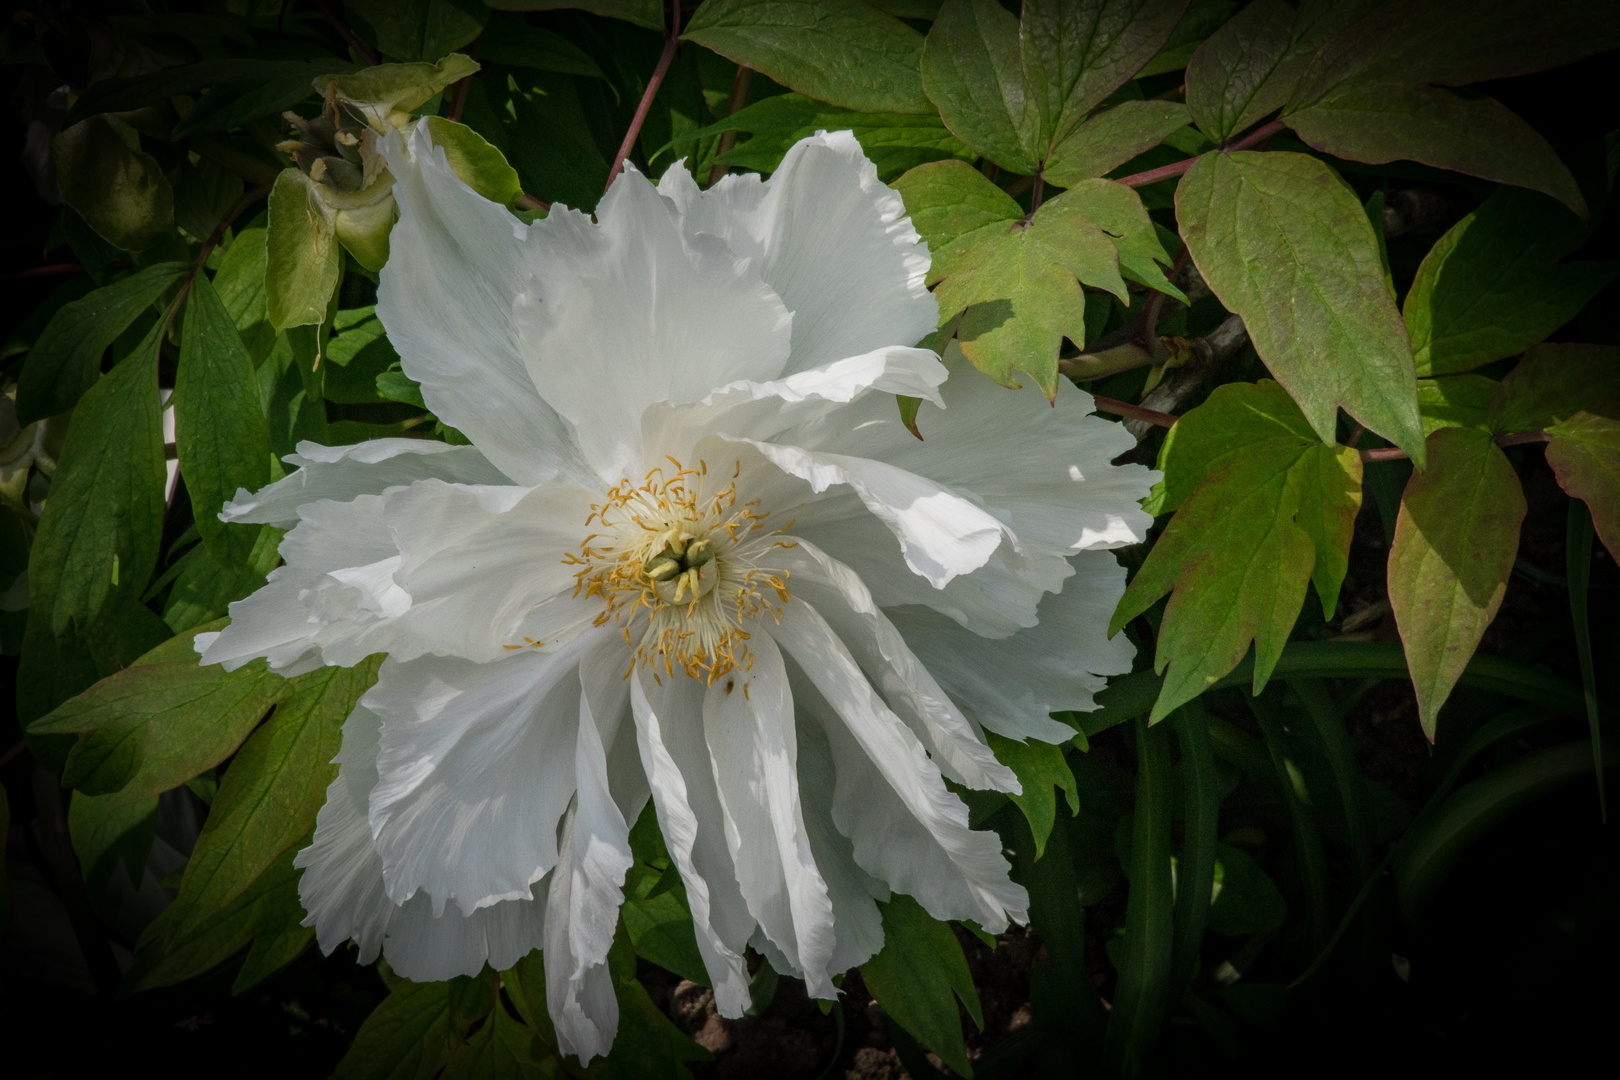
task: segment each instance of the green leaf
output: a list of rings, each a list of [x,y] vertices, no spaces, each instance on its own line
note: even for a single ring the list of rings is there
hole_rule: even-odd
[[[227,674],[219,665],[199,666],[191,632],[178,636],[139,657],[130,667],[106,678],[31,725],[32,734],[81,734],[66,762],[63,784],[91,794],[155,795],[176,786],[218,764],[231,754],[286,689],[286,680],[268,672],[260,660]]]
[[[33,349],[43,333],[56,314],[68,303],[79,300],[95,288],[95,282],[88,276],[73,276],[62,283],[46,298],[36,306],[27,315],[9,334],[0,348],[0,360],[26,353]]]
[[[451,167],[462,180],[477,193],[490,201],[509,207],[523,194],[518,175],[501,152],[469,127],[441,117],[425,117],[434,144],[445,150]]]
[[[1315,52],[1328,39],[1377,6],[1379,0],[1347,0],[1299,3],[1297,10],[1280,0],[1257,0],[1216,30],[1192,56],[1186,71],[1186,101],[1199,127],[1215,143],[1222,144],[1286,104]]]
[[[1388,563],[1388,594],[1408,661],[1424,732],[1433,741],[1438,713],[1501,604],[1517,550],[1526,504],[1514,468],[1487,432],[1465,428],[1442,428],[1428,438],[1431,459],[1426,469],[1410,479],[1403,498]]]
[[[1312,580],[1330,618],[1348,565],[1349,544],[1361,497],[1361,460],[1353,449],[1319,443],[1298,409],[1277,384],[1265,380],[1258,384],[1230,384],[1217,388],[1204,405],[1185,414],[1168,435],[1158,463],[1166,475],[1145,504],[1153,513],[1181,506],[1128,587],[1109,625],[1111,635],[1174,589],[1160,627],[1154,671],[1168,673],[1151,715],[1154,723],[1217,682],[1255,645],[1254,692],[1259,693],[1271,676],[1299,612],[1307,582]]]
[[[1620,396],[1606,399],[1561,421],[1550,429],[1551,441],[1547,444],[1546,457],[1565,493],[1586,502],[1598,535],[1612,556],[1620,560]]]
[[[1170,845],[1172,810],[1173,774],[1168,747],[1168,731],[1137,722],[1137,796],[1133,819],[1124,946],[1105,1045],[1105,1056],[1113,1072],[1120,1075],[1140,1075],[1152,1052],[1166,1018],[1173,977],[1174,891]]]
[[[834,108],[796,93],[774,95],[754,103],[720,121],[681,136],[686,142],[735,131],[749,132],[753,137],[714,159],[717,164],[734,165],[770,173],[776,169],[789,148],[798,141],[822,131],[851,130],[867,154],[878,167],[880,177],[888,174],[894,163],[908,158],[914,163],[919,152],[930,152],[937,156],[967,157],[971,152],[941,124],[935,115],[857,112]],[[673,145],[660,148],[655,157]]]
[[[1066,761],[1063,747],[1033,740],[1021,742],[986,731],[987,739],[997,758],[1015,773],[1023,793],[1009,796],[1027,818],[1034,838],[1037,858],[1042,857],[1056,817],[1055,787],[1063,790],[1072,815],[1080,813],[1079,794],[1074,776]]]
[[[116,607],[140,597],[156,563],[163,524],[165,475],[157,367],[164,326],[160,320],[134,352],[86,392],[75,411],[31,554],[29,578],[33,609],[49,619],[50,632],[61,634],[71,623],[88,624],[105,607]]]
[[[543,28],[529,25],[516,15],[498,15],[492,18],[478,47],[478,55],[482,63],[526,68],[601,79],[607,78],[588,53],[561,35]]]
[[[87,888],[93,896],[100,898],[121,859],[131,885],[140,888],[154,834],[157,803],[156,796],[130,797],[120,793],[96,796],[75,792],[69,805],[68,825],[73,847]]]
[[[172,633],[178,634],[225,615],[230,603],[243,599],[262,586],[279,559],[278,548],[284,532],[267,525],[258,527],[251,551],[244,563],[226,566],[218,562],[204,545],[198,544],[165,573],[175,575],[163,608],[163,620]]]
[[[786,87],[822,101],[861,112],[926,113],[934,111],[924,93],[919,66],[924,38],[917,31],[859,0],[705,0],[681,35],[742,65],[758,70]]]
[[[1496,387],[1489,405],[1489,424],[1495,432],[1518,432],[1545,429],[1568,419],[1583,408],[1620,393],[1620,347],[1567,343],[1545,343],[1531,348],[1516,367]]]
[[[128,993],[180,983],[215,968],[252,945],[234,989],[238,993],[248,988],[242,976],[251,982],[267,976],[291,960],[313,939],[314,929],[298,926],[305,914],[297,894],[298,871],[293,868],[290,850],[229,906],[181,937],[172,936],[172,929],[181,911],[172,905],[144,930],[139,941],[136,961],[125,977],[124,992]]]
[[[973,1076],[966,1054],[957,1006],[958,997],[976,1024],[983,1029],[982,1009],[962,949],[948,925],[932,918],[909,896],[895,893],[887,904],[880,904],[884,938],[883,949],[860,968],[866,988],[892,1019],[938,1055],[962,1077]]]
[[[1569,211],[1547,197],[1523,190],[1502,187],[1437,241],[1420,266],[1404,305],[1404,315],[1411,337],[1419,373],[1442,374],[1461,371],[1524,351],[1572,319],[1620,270],[1620,263],[1557,262],[1583,244],[1588,229]]]
[[[1226,22],[1240,6],[1235,0],[1192,0],[1182,18],[1159,53],[1148,62],[1137,74],[1137,79],[1184,69],[1200,45]]]
[[[1023,211],[1019,204],[976,169],[964,162],[945,161],[917,166],[895,181],[893,187],[900,194],[914,226],[931,251],[936,262],[965,254],[966,246],[951,248],[954,242],[986,226],[1022,219]],[[941,277],[936,264],[934,279]]]
[[[1049,158],[1060,156],[1054,148],[1078,129],[1087,114],[1145,65],[1169,38],[1186,6],[1185,0],[1148,4],[1126,0],[1031,0],[1023,5],[1021,20],[992,0],[947,0],[932,28],[923,54],[923,82],[947,124],[970,147],[1007,169],[1031,175]],[[1093,136],[1080,145],[1096,145]]]
[[[1465,374],[1418,380],[1418,402],[1425,438],[1441,427],[1470,427],[1488,430],[1488,410],[1500,384],[1483,376]]]
[[[291,167],[279,175],[268,199],[267,259],[265,281],[267,317],[276,330],[321,323],[339,277],[340,255],[335,233],[335,214],[306,175]]]
[[[1408,337],[1383,274],[1376,236],[1355,194],[1326,164],[1300,153],[1206,153],[1181,180],[1176,195],[1177,218],[1196,266],[1225,308],[1241,315],[1257,352],[1275,378],[1289,391],[1323,441],[1334,440],[1338,406],[1406,452],[1422,467],[1423,445],[1415,394],[1416,377]]]
[[[1035,133],[1039,106],[1027,101],[1017,18],[994,0],[946,0],[931,28],[921,56],[922,77],[928,96],[936,104],[947,127],[972,149],[1006,169],[1026,175],[1034,173],[1040,164]]]
[[[1252,855],[1241,849],[1225,843],[1217,843],[1216,848],[1217,868],[1213,898],[1209,907],[1207,928],[1210,933],[1237,938],[1273,933],[1286,923],[1288,914],[1286,901],[1275,884]]]
[[[671,865],[659,830],[653,806],[649,803],[631,831],[630,842],[636,861],[625,884],[625,899],[621,914],[634,953],[686,979],[705,986],[710,981],[698,947],[686,893],[678,872]]]
[[[313,87],[323,94],[334,94],[341,99],[370,106],[380,119],[395,111],[408,112],[427,102],[450,85],[479,71],[480,65],[463,54],[444,49],[429,55],[443,58],[433,62],[424,55],[421,62],[381,64],[316,79]],[[416,6],[450,7],[442,0],[415,0]],[[390,2],[386,6],[398,6]]]
[[[329,339],[324,354],[323,367],[325,374],[323,392],[325,399],[335,402],[357,404],[376,403],[380,397],[377,380],[399,364],[399,357],[389,341],[381,321],[372,314],[374,307],[338,311],[336,334]],[[362,318],[344,327],[343,319],[363,312]]]
[[[219,120],[235,119],[219,112],[220,98],[230,98],[236,111],[253,102],[264,109],[254,115],[272,115],[311,95],[310,79],[325,73],[354,70],[354,64],[328,56],[314,60],[270,60],[235,57],[170,67],[133,77],[99,79],[78,98],[64,124],[69,127],[94,114],[127,112],[212,88],[208,97],[209,113]],[[197,128],[192,119],[200,103],[180,123],[176,136]],[[251,115],[243,115],[241,122],[255,118]],[[206,130],[221,130],[210,123]]]
[[[1152,59],[1171,36],[1187,7],[1186,0],[1024,0],[1019,29],[1026,99],[1040,120],[1034,147],[1043,160],[1051,154],[1051,148],[1074,131],[1090,112]]]
[[[1198,701],[1187,703],[1171,720],[1181,751],[1179,774],[1183,795],[1183,839],[1180,863],[1173,864],[1176,895],[1174,918],[1173,972],[1170,990],[1171,1001],[1181,997],[1200,970],[1202,946],[1214,890],[1218,851],[1219,810],[1223,793],[1209,730],[1209,719]]]
[[[24,425],[69,410],[98,381],[103,354],[135,320],[173,288],[190,268],[185,263],[161,263],[146,268],[129,277],[62,305],[38,335],[23,365],[17,392],[18,423]]]
[[[174,192],[157,161],[139,149],[139,136],[120,121],[97,115],[61,132],[50,143],[56,179],[63,201],[77,211],[95,232],[114,246],[131,252],[143,251],[174,228]]]
[[[442,1074],[443,1080],[546,1080],[559,1074],[555,1057],[541,1049],[533,1031],[509,1015],[504,1006],[497,1003],[481,1028],[465,1043],[452,1052]]]
[[[401,979],[377,1009],[362,1023],[350,1047],[333,1074],[333,1080],[416,1080],[435,1076],[449,1057],[457,1041],[450,1025],[449,983],[443,982],[415,983]]]
[[[174,396],[176,447],[201,540],[222,565],[244,564],[251,554],[259,531],[256,527],[221,522],[217,514],[240,487],[255,491],[271,480],[269,435],[250,358],[230,315],[204,274],[197,275],[188,294]]]
[[[636,977],[636,956],[622,921],[607,958],[620,1011],[620,1026],[610,1053],[598,1063],[593,1063],[592,1075],[600,1080],[690,1080],[691,1074],[683,1062],[712,1060],[712,1055],[683,1034],[653,1001]]]
[[[1316,53],[1283,113],[1288,123],[1312,147],[1343,157],[1377,164],[1401,158],[1546,192],[1584,217],[1586,204],[1575,180],[1544,139],[1496,101],[1480,96],[1461,97],[1442,88],[1559,66],[1620,44],[1620,14],[1604,0],[1571,0],[1526,20],[1523,5],[1512,0],[1442,0],[1433,3],[1387,5],[1334,36]]]
[[[431,61],[466,46],[479,36],[488,17],[488,8],[477,0],[345,0],[345,7],[371,27],[375,33],[378,48],[385,54],[406,61]],[[436,90],[420,100],[426,101]]]
[[[1047,182],[1062,187],[1072,187],[1083,180],[1102,176],[1135,157],[1156,147],[1169,135],[1189,123],[1187,107],[1179,103],[1156,101],[1124,101],[1091,117],[1053,147],[1043,173]]]
[[[624,21],[653,30],[662,30],[664,23],[663,5],[660,0],[484,0],[489,8],[507,11],[540,11],[573,8]]]
[[[185,871],[175,903],[181,912],[173,917],[171,936],[186,936],[242,895],[273,862],[314,831],[317,814],[338,771],[333,761],[340,744],[342,726],[361,695],[374,683],[380,657],[350,669],[327,666],[288,681],[272,716],[244,742],[226,770],[208,816]]]
[[[275,343],[277,331],[268,321],[266,304],[265,277],[267,258],[267,228],[262,224],[254,224],[239,231],[219,260],[212,283],[215,291],[231,316],[256,369],[264,362]]]

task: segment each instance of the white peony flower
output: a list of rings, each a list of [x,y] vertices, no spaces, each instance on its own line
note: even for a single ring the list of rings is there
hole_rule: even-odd
[[[383,950],[398,973],[424,981],[502,968],[543,947],[549,1002],[562,1048],[587,1061],[611,1046],[618,1014],[606,963],[631,855],[627,832],[649,799],[685,887],[720,1013],[737,1017],[749,1006],[747,947],[829,999],[833,976],[871,957],[883,943],[877,901],[903,891],[940,919],[971,919],[995,933],[1027,913],[995,833],[969,829],[967,808],[944,782],[1017,793],[1017,779],[987,748],[982,730],[1057,742],[1073,735],[1048,712],[1090,706],[1106,675],[1129,670],[1131,645],[1104,635],[1124,577],[1109,549],[1141,540],[1152,519],[1137,506],[1156,474],[1108,464],[1133,441],[1069,386],[1051,407],[1037,390],[1009,391],[970,371],[952,379],[934,353],[910,346],[936,325],[926,247],[849,132],[816,136],[795,145],[770,180],[735,175],[702,192],[682,166],[654,186],[632,169],[616,181],[593,218],[560,207],[529,227],[467,188],[423,126],[384,141],[400,210],[376,310],[430,407],[472,446],[393,438],[338,448],[301,444],[292,476],[227,506],[225,519],[290,527],[269,584],[233,607],[229,628],[197,639],[205,662],[233,667],[260,656],[288,675],[386,651],[378,682],[351,716],[312,846],[300,853],[301,895],[325,951],[353,938],[367,963]],[[894,393],[929,400],[921,442],[901,424]]]

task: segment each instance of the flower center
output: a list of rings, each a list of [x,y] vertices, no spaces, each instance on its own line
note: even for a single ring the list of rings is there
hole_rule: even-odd
[[[770,512],[758,510],[759,500],[739,503],[736,487],[740,461],[724,490],[711,480],[705,461],[690,469],[671,457],[673,473],[659,466],[650,471],[639,486],[627,478],[608,491],[604,503],[594,505],[585,524],[598,526],[564,562],[577,567],[575,596],[600,597],[604,606],[594,625],[618,624],[637,651],[625,676],[638,664],[672,675],[676,668],[711,683],[725,673],[753,665],[743,621],[765,613],[778,619],[781,605],[788,603],[787,572],[760,565],[773,548],[795,546],[778,538],[792,523],[773,529],[765,525]]]

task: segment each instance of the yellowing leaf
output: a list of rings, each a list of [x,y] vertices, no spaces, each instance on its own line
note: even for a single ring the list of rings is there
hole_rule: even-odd
[[[267,262],[265,280],[268,321],[279,330],[322,322],[338,280],[340,261],[333,211],[320,196],[313,181],[297,169],[285,169],[277,179],[268,199]]]
[[[1597,533],[1612,556],[1620,560],[1620,397],[1612,397],[1555,424],[1548,433],[1553,437],[1546,448],[1546,457],[1564,491],[1587,502]]]
[[[1173,589],[1161,625],[1154,669],[1166,677],[1151,717],[1155,723],[1229,672],[1254,643],[1256,654],[1253,686],[1257,694],[1267,683],[1303,603],[1307,582],[1314,581],[1325,612],[1331,617],[1348,563],[1348,548],[1361,497],[1361,461],[1353,449],[1319,443],[1297,407],[1276,382],[1220,386],[1206,404],[1184,415],[1167,438],[1159,463],[1167,476],[1146,504],[1151,511],[1181,506],[1125,592],[1109,626],[1111,635]]]
[[[1356,195],[1325,163],[1300,153],[1206,153],[1181,180],[1175,197],[1180,228],[1200,273],[1226,308],[1241,315],[1257,353],[1302,409],[1311,426],[1324,441],[1333,441],[1339,407],[1404,450],[1422,467],[1423,443],[1416,401],[1416,376],[1408,336],[1383,273],[1377,237]]]
[[[1514,469],[1486,430],[1446,426],[1428,437],[1429,465],[1409,481],[1402,502],[1388,564],[1388,592],[1416,693],[1423,730],[1433,741],[1438,713],[1500,606],[1515,557],[1526,504]]]

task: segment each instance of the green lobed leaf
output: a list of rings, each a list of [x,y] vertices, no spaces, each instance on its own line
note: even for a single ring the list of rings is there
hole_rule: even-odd
[[[672,867],[658,827],[655,810],[650,802],[630,832],[631,849],[637,860],[626,879],[621,916],[635,954],[693,982],[706,986],[710,981],[696,942],[694,924],[679,871]]]
[[[466,46],[479,36],[488,17],[488,8],[478,0],[345,0],[345,7],[371,27],[375,34],[378,48],[385,54],[406,61],[432,61]]]
[[[586,11],[606,17],[623,20],[653,30],[662,30],[664,23],[663,5],[660,0],[484,0],[489,8],[506,11],[540,11],[572,8]]]
[[[921,58],[922,80],[929,97],[937,107],[947,127],[973,150],[1009,170],[1028,175],[1034,173],[1041,162],[1035,145],[1039,106],[1027,102],[1017,18],[994,0],[946,0],[928,35]]]
[[[1186,74],[1186,100],[1197,125],[1215,144],[1224,143],[1287,103],[1316,50],[1328,39],[1379,5],[1379,0],[1307,0],[1294,8],[1280,0],[1256,0],[1215,31],[1190,58]]]
[[[262,78],[242,78],[241,73],[211,86],[174,128],[171,137],[176,139],[205,134],[230,131],[269,117],[278,117],[285,111],[313,96],[312,82],[334,74],[353,70],[353,64],[332,57],[308,63],[278,65],[278,71],[265,71]],[[253,158],[256,164],[263,159]]]
[[[135,963],[126,974],[123,990],[127,993],[176,984],[208,972],[252,945],[232,992],[240,993],[296,957],[313,938],[314,930],[299,925],[305,915],[297,893],[298,871],[293,868],[290,850],[229,906],[181,937],[171,934],[180,910],[170,905],[140,936]]]
[[[1042,161],[1051,156],[1053,146],[1071,134],[1092,110],[1142,69],[1170,38],[1187,7],[1187,0],[1025,0],[1020,9],[1019,36],[1026,100],[1038,118],[1037,135],[1033,147]]]
[[[936,115],[858,112],[834,108],[796,93],[774,95],[754,103],[724,119],[683,135],[683,140],[696,140],[735,131],[747,132],[753,137],[714,159],[717,164],[735,165],[767,172],[774,171],[793,144],[820,131],[851,130],[869,157],[879,166],[880,176],[885,174],[885,151],[930,151],[953,157],[967,157],[971,152],[940,123]],[[654,157],[668,149],[668,145],[658,150]]]
[[[608,963],[620,1012],[620,1026],[610,1053],[592,1066],[591,1075],[599,1080],[691,1080],[691,1074],[684,1062],[712,1060],[712,1055],[687,1037],[653,1001],[636,976],[636,956],[622,921],[608,955]]]
[[[543,1080],[562,1075],[554,1056],[539,1047],[533,1030],[511,1017],[503,1005],[496,1004],[483,1025],[463,1044],[451,1052],[442,1075],[443,1080]]]
[[[1075,778],[1066,761],[1063,747],[1034,740],[1021,742],[987,731],[986,738],[999,761],[1012,770],[1020,782],[1023,793],[1009,796],[1028,820],[1035,843],[1037,859],[1042,857],[1056,818],[1055,787],[1063,791],[1072,815],[1080,812],[1079,793]]]
[[[1546,450],[1547,461],[1565,492],[1587,503],[1597,533],[1612,557],[1620,558],[1620,395],[1597,403],[1555,424],[1549,431],[1551,438]]]
[[[1283,113],[1288,123],[1311,146],[1346,158],[1377,163],[1403,158],[1544,191],[1585,217],[1585,201],[1572,176],[1547,143],[1516,116],[1488,97],[1461,97],[1441,88],[1551,68],[1620,45],[1620,12],[1603,0],[1569,0],[1526,19],[1524,5],[1513,0],[1437,0],[1427,4],[1389,4],[1335,34],[1314,56]]]
[[[1202,42],[1228,21],[1240,5],[1236,0],[1192,0],[1182,18],[1160,51],[1136,74],[1138,79],[1184,69]]]
[[[63,126],[71,126],[90,116],[102,113],[122,113],[165,102],[175,96],[190,95],[212,87],[230,86],[238,92],[254,87],[276,86],[285,92],[296,91],[299,95],[280,107],[287,108],[310,94],[309,85],[313,77],[330,72],[354,70],[353,64],[330,57],[312,61],[255,59],[246,57],[232,57],[170,67],[138,76],[100,79],[79,95]],[[268,115],[280,110],[273,109],[261,115]]]
[[[909,171],[892,185],[900,195],[913,225],[929,247],[935,261],[930,276],[935,283],[944,275],[939,269],[939,261],[966,254],[966,245],[952,246],[954,242],[986,226],[1020,219],[1024,213],[1018,203],[976,169],[964,162],[947,161],[921,165]],[[941,326],[949,319],[941,318]]]
[[[529,25],[516,15],[496,15],[489,23],[486,34],[477,48],[481,63],[534,69],[601,79],[607,78],[588,53],[561,35],[543,28]]]
[[[1488,411],[1500,384],[1496,381],[1482,376],[1465,374],[1418,380],[1419,411],[1425,438],[1441,427],[1470,427],[1488,430]]]
[[[93,795],[74,792],[68,810],[68,826],[74,852],[79,864],[86,887],[95,898],[102,894],[121,860],[132,887],[140,888],[154,834],[157,803],[156,796],[129,797],[123,794]]]
[[[924,38],[917,31],[860,0],[705,0],[686,27],[682,39],[693,41],[807,96],[842,107],[869,112],[926,113],[935,111],[924,93],[919,67]]]
[[[78,212],[96,233],[116,247],[133,252],[143,251],[174,228],[174,192],[157,161],[139,148],[139,136],[120,121],[104,116],[94,116],[60,132],[50,143],[56,181],[64,202]]]
[[[279,559],[278,551],[283,531],[266,525],[258,528],[251,551],[243,564],[227,566],[220,564],[204,545],[198,544],[164,574],[175,573],[162,613],[163,621],[172,633],[177,634],[223,616],[231,603],[244,598],[261,587]]]
[[[312,833],[328,787],[339,771],[332,761],[340,745],[342,725],[363,693],[374,683],[380,658],[373,658],[353,668],[324,667],[286,682],[272,716],[243,743],[228,767],[180,883],[171,935],[186,936],[242,895],[277,858]]]
[[[1620,347],[1569,343],[1543,343],[1528,350],[1518,365],[1496,387],[1489,404],[1489,425],[1493,431],[1506,433],[1545,429],[1568,419],[1583,408],[1620,393]]]
[[[1300,153],[1206,153],[1181,180],[1175,197],[1180,228],[1200,272],[1224,307],[1242,316],[1254,347],[1272,374],[1290,392],[1321,439],[1334,440],[1338,406],[1409,454],[1420,468],[1423,463],[1423,441],[1416,407],[1415,374],[1408,336],[1383,273],[1376,235],[1353,191],[1324,163]]]
[[[1156,147],[1168,136],[1190,122],[1187,107],[1179,102],[1154,101],[1124,101],[1087,119],[1053,147],[1042,174],[1047,182],[1062,187],[1072,187],[1083,180],[1102,176],[1135,157]]]
[[[333,1080],[416,1080],[435,1076],[452,1053],[456,1040],[450,1025],[449,983],[443,982],[416,983],[401,979],[378,1007],[363,1021],[350,1047],[333,1072]]]
[[[184,633],[142,655],[131,666],[104,679],[33,724],[30,730],[41,734],[80,734],[63,770],[63,784],[91,794],[158,794],[206,771],[233,753],[273,704],[286,692],[286,681],[257,661],[228,674],[219,665],[199,666],[192,633]]]
[[[913,898],[896,893],[887,904],[881,904],[884,948],[860,968],[865,987],[893,1020],[939,1056],[962,1077],[973,1076],[966,1054],[957,1006],[958,997],[976,1024],[983,1026],[982,1010],[962,948],[947,924],[931,918]]]
[[[1160,628],[1154,671],[1167,673],[1151,715],[1154,723],[1217,682],[1255,645],[1254,689],[1257,694],[1267,683],[1298,615],[1308,581],[1312,581],[1330,618],[1347,568],[1349,543],[1361,497],[1361,460],[1353,449],[1319,443],[1299,410],[1275,382],[1228,384],[1216,389],[1205,404],[1184,415],[1168,435],[1158,463],[1166,475],[1145,504],[1152,513],[1180,507],[1128,587],[1109,625],[1110,635],[1172,590]]]
[[[268,199],[267,256],[265,279],[267,318],[277,330],[323,323],[330,298],[337,285],[341,260],[335,232],[335,214],[315,190],[315,184],[298,169],[288,168],[277,179]]]
[[[175,286],[190,268],[186,264],[170,262],[150,266],[125,279],[63,304],[42,330],[24,362],[17,390],[18,422],[23,425],[69,410],[98,381],[103,354],[136,319]]]
[[[1514,469],[1486,431],[1447,426],[1427,438],[1431,456],[1427,468],[1410,479],[1403,497],[1388,565],[1388,594],[1409,665],[1424,733],[1433,741],[1438,713],[1499,608],[1515,558],[1526,504]]]
[[[256,527],[221,522],[217,514],[240,487],[255,491],[269,482],[271,462],[269,436],[250,357],[225,306],[204,274],[196,275],[187,299],[173,399],[177,453],[201,539],[217,561],[229,567],[247,563],[260,531]]]
[[[1557,262],[1583,244],[1588,229],[1573,214],[1545,195],[1502,187],[1437,241],[1420,266],[1402,307],[1420,374],[1445,374],[1464,370],[1523,351],[1572,319],[1620,270],[1620,263]]]
[[[61,635],[71,623],[88,624],[106,607],[118,607],[139,597],[156,563],[163,524],[165,474],[157,369],[164,325],[159,320],[137,350],[87,391],[76,408],[31,553],[29,578],[33,609],[48,619],[50,632]]]

